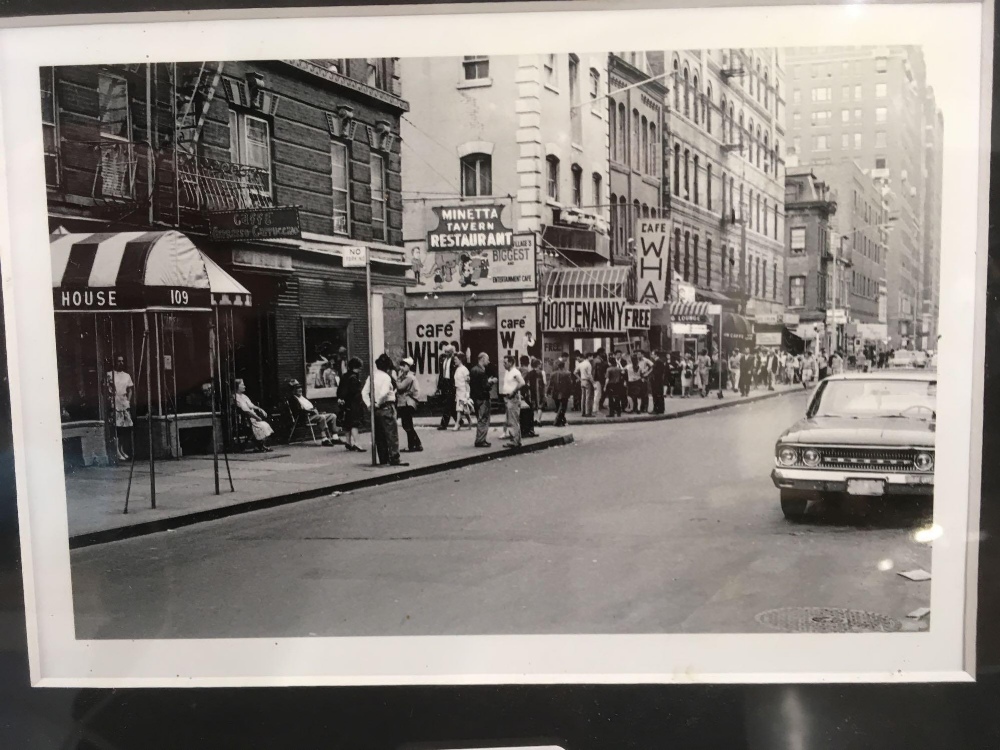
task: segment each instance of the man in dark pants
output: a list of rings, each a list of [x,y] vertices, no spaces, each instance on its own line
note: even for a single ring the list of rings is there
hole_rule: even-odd
[[[532,398],[531,387],[528,381],[527,375],[531,372],[530,366],[531,362],[529,356],[520,356],[520,368],[525,377],[526,383],[521,392],[522,404],[520,416],[520,425],[522,437],[536,437],[534,430],[534,413],[535,403]]]
[[[661,415],[665,413],[664,389],[666,382],[666,363],[664,357],[664,352],[660,351],[653,352],[653,366],[650,378],[650,385],[652,390],[653,408],[653,413]]]
[[[602,348],[597,351],[593,364],[593,376],[595,391],[594,406],[593,413],[598,414],[607,398],[607,394],[605,389],[608,366],[605,349]]]
[[[496,377],[491,377],[488,370],[489,364],[489,356],[485,352],[479,354],[478,362],[470,371],[470,396],[473,402],[477,416],[477,426],[474,447],[489,447],[490,444],[487,439],[490,421],[491,393],[493,384],[497,382]]]
[[[742,356],[740,362],[739,391],[742,396],[748,396],[753,383],[754,373],[756,362],[750,348],[747,347]]]
[[[400,460],[396,406],[396,385],[390,373],[394,370],[392,360],[387,355],[383,354],[376,360],[374,373],[374,404],[371,403],[371,382],[365,382],[362,397],[366,405],[375,410],[375,429],[374,438],[379,465],[408,466],[409,464]]]
[[[451,419],[457,419],[456,407],[454,374],[457,367],[457,362],[455,358],[455,348],[450,345],[446,345],[439,360],[438,396],[440,397],[443,411],[440,424],[438,430],[447,430]]]
[[[572,393],[574,385],[573,375],[566,371],[564,362],[560,359],[556,364],[556,369],[551,375],[548,389],[549,395],[554,400],[556,408],[555,426],[566,426],[566,411],[569,398]]]

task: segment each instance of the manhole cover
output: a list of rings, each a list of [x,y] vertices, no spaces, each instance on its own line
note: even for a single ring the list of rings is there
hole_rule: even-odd
[[[776,629],[788,632],[831,633],[895,632],[901,630],[901,623],[893,618],[882,614],[858,610],[818,607],[789,607],[765,611],[756,616],[756,621]]]

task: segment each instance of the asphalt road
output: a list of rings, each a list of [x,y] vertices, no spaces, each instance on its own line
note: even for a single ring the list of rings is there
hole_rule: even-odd
[[[897,572],[930,567],[930,545],[913,540],[914,531],[928,522],[929,507],[896,510],[864,519],[832,512],[803,525],[784,520],[769,474],[775,437],[804,411],[805,394],[796,394],[661,423],[575,427],[576,444],[402,483],[248,514],[170,532],[77,550],[71,554],[78,638],[174,638],[369,635],[705,632],[775,632],[754,618],[761,612],[783,607],[831,607],[869,611],[894,617],[910,630],[928,626],[905,618],[910,611],[929,604],[930,583],[906,581]]]

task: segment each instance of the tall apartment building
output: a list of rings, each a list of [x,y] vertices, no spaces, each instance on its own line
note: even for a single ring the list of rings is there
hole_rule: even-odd
[[[550,362],[564,350],[593,348],[598,331],[548,315],[563,299],[584,302],[628,297],[630,278],[628,266],[610,267],[608,53],[406,58],[400,62],[411,109],[401,125],[407,158],[404,163],[404,237],[417,283],[407,291],[408,347],[430,347],[433,353],[444,343],[457,343],[466,353],[492,352],[496,362],[502,353],[526,353],[523,348],[507,346],[509,320],[518,318],[518,331],[533,333],[531,352]],[[453,324],[451,334],[419,342],[422,332],[440,330],[418,322]],[[416,362],[432,393],[437,361]]]
[[[920,348],[937,350],[940,284],[942,195],[943,158],[943,115],[937,108],[932,87],[927,87],[924,103],[925,108],[924,143],[926,176],[924,195],[924,268],[923,272],[924,290],[922,313],[922,338]]]
[[[784,307],[784,68],[781,51],[770,49],[679,50],[653,54],[654,65],[667,73],[668,99],[665,145],[672,226],[671,250],[675,278],[694,286],[697,301],[721,304],[724,309],[750,317],[780,315]]]
[[[943,124],[926,83],[924,57],[918,47],[897,46],[893,47],[828,47],[794,48],[787,51],[790,76],[789,158],[802,165],[821,166],[853,161],[878,183],[884,198],[885,224],[892,226],[888,236],[887,279],[887,312],[890,346],[922,346],[928,334],[920,331],[927,293],[926,268],[933,260],[927,257],[927,247],[940,248],[939,211],[933,199],[928,200],[927,125],[932,126],[932,140]],[[935,232],[929,239],[924,236],[927,231]]]

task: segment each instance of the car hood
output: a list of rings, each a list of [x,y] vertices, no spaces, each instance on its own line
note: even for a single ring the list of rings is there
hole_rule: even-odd
[[[935,440],[935,422],[906,418],[864,417],[858,418],[836,417],[816,417],[801,419],[783,433],[779,440],[783,442],[834,445],[872,445],[884,447],[897,447],[910,446],[933,447]]]

